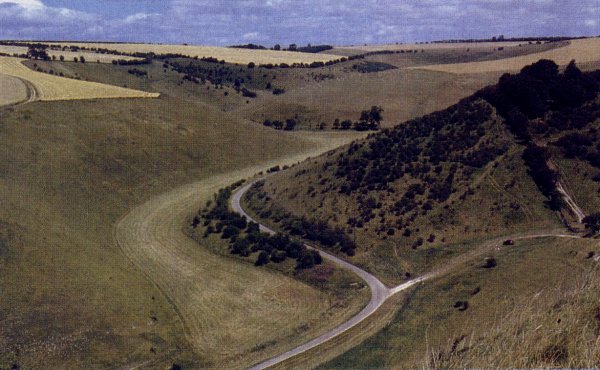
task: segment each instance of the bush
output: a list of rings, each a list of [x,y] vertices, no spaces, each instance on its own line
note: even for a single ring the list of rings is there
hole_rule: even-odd
[[[269,254],[265,251],[261,251],[259,254],[257,259],[255,263],[255,266],[262,266],[268,263],[269,261]]]

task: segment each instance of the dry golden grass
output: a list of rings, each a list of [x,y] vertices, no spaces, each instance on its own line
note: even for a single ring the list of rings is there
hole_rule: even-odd
[[[23,101],[27,99],[27,87],[22,81],[17,78],[12,76],[4,75],[0,74],[0,106],[14,104]]]
[[[598,367],[598,337],[600,323],[596,317],[600,309],[598,298],[598,262],[587,256],[593,251],[597,257],[599,250],[596,240],[568,238],[548,238],[517,241],[515,246],[496,248],[488,254],[496,258],[498,265],[492,269],[482,269],[483,258],[469,262],[448,275],[437,278],[417,287],[396,316],[386,328],[346,353],[321,367],[322,369],[369,368],[403,369],[426,368],[591,368]],[[468,309],[460,312],[454,305],[459,300],[468,302]],[[567,353],[567,357],[552,359],[552,353]]]
[[[428,368],[474,368],[491,366],[501,368],[550,368],[554,367],[575,368],[597,368],[600,364],[600,278],[597,267],[585,273],[578,272],[576,280],[570,287],[565,283],[542,290],[530,297],[522,297],[514,303],[514,308],[497,319],[491,328],[479,333],[475,332],[458,343],[454,341],[442,351],[438,350],[432,351],[429,362],[424,366]]]
[[[558,65],[567,65],[571,60],[575,60],[579,63],[590,63],[600,60],[600,38],[590,38],[586,39],[571,40],[569,45],[562,47],[538,53],[511,58],[492,61],[437,65],[433,65],[410,68],[421,69],[457,74],[474,73],[482,73],[506,71],[516,71],[527,65],[531,64],[541,59],[549,59],[554,60]]]
[[[30,70],[22,64],[22,59],[7,57],[0,57],[0,73],[20,78],[31,82],[35,87],[35,92],[30,92],[30,94],[35,94],[37,100],[47,101],[66,100],[94,99],[105,98],[155,98],[160,94],[141,91],[93,82],[82,81],[55,76]]]
[[[280,51],[264,50],[256,50],[233,48],[206,46],[184,45],[144,44],[98,43],[50,43],[56,45],[67,45],[91,48],[104,48],[121,52],[128,53],[140,52],[145,53],[152,52],[158,54],[180,54],[192,57],[213,57],[230,63],[241,64],[247,64],[251,62],[258,64],[276,64],[285,63],[289,64],[298,63],[311,63],[317,61],[324,62],[337,59],[340,57],[335,55]]]
[[[190,342],[210,367],[229,368],[243,367],[275,355],[304,342],[340,324],[356,313],[365,304],[332,305],[332,297],[322,291],[277,272],[248,264],[210,252],[210,246],[201,246],[181,232],[190,214],[211,199],[215,192],[237,180],[250,177],[259,171],[281,163],[293,164],[309,155],[315,155],[349,141],[354,135],[328,135],[324,137],[299,135],[299,139],[314,141],[321,144],[308,152],[217,176],[181,187],[152,199],[133,210],[117,223],[115,237],[125,253],[165,294],[176,307],[185,324]]]
[[[108,54],[103,54],[86,51],[74,52],[67,50],[64,51],[47,49],[47,53],[50,57],[55,56],[58,61],[62,55],[66,62],[73,61],[73,58],[83,56],[87,62],[112,63],[113,60],[140,60],[142,59],[128,56]],[[0,45],[0,53],[15,54],[27,54],[28,49],[27,47],[7,45]]]

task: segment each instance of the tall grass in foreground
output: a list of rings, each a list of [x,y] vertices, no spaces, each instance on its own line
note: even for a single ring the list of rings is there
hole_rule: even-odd
[[[550,287],[537,293],[533,296],[516,300],[512,311],[500,315],[488,330],[484,328],[473,330],[470,335],[453,338],[445,348],[428,348],[423,363],[423,368],[471,368],[475,367],[528,368],[562,367],[571,368],[595,368],[600,366],[600,275],[598,267],[575,276],[569,282],[556,287]]]

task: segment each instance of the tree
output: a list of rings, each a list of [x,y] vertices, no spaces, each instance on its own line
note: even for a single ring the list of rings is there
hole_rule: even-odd
[[[293,130],[297,123],[294,119],[287,119],[285,125],[284,130],[289,131]]]
[[[352,127],[352,122],[349,120],[345,120],[341,122],[341,129],[346,130],[350,129],[351,125]]]
[[[255,266],[262,266],[268,263],[269,261],[269,254],[265,251],[264,250],[260,252],[257,259],[255,263]]]
[[[378,106],[372,106],[370,110],[365,110],[361,112],[360,121],[362,122],[366,122],[369,124],[369,128],[373,129],[377,129],[380,123],[383,119],[382,113],[384,109]]]
[[[290,44],[288,50],[291,51],[297,51],[297,45],[295,44]]]
[[[251,63],[248,63],[247,67],[250,68],[255,68],[255,63],[253,62],[249,62]]]
[[[63,55],[60,55],[60,58],[59,58],[61,62],[64,62],[65,59]]]
[[[596,212],[598,213],[594,213],[587,216],[583,219],[583,223],[585,224],[586,229],[588,229],[594,234],[600,232],[600,212]]]
[[[80,56],[79,59],[81,63],[85,63],[85,59],[84,56]]]
[[[279,51],[280,49],[281,51],[281,46],[279,44],[275,44],[277,45],[274,45],[273,50]]]

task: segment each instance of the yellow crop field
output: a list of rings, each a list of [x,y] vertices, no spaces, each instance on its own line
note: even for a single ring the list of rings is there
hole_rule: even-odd
[[[91,48],[102,48],[127,53],[141,52],[144,53],[152,52],[158,54],[179,54],[191,57],[213,57],[230,63],[241,64],[247,64],[251,62],[258,64],[278,64],[285,63],[289,64],[298,63],[326,62],[340,58],[336,55],[281,51],[265,50],[257,50],[234,48],[205,46],[185,45],[141,44],[101,43],[50,43],[51,45],[72,46]]]
[[[585,39],[571,40],[568,45],[558,48],[537,53],[510,58],[490,61],[450,64],[432,65],[416,67],[409,67],[412,69],[420,69],[458,74],[473,73],[502,72],[503,71],[516,71],[527,65],[534,63],[541,59],[549,59],[554,61],[559,65],[566,65],[573,59],[579,64],[600,61],[600,38],[589,38]]]
[[[5,75],[0,74],[0,106],[18,103],[27,99],[27,88],[25,84],[19,79],[15,77],[11,76]]]
[[[140,60],[142,59],[128,56],[96,53],[89,51],[83,51],[73,52],[69,50],[61,51],[63,50],[55,50],[47,49],[47,54],[51,57],[55,57],[58,61],[62,55],[66,61],[73,61],[73,58],[78,58],[83,56],[87,62],[112,63],[113,60]],[[22,55],[27,53],[28,48],[23,46],[0,45],[0,53],[6,53],[11,55],[16,54]]]
[[[22,64],[23,59],[8,57],[0,57],[0,74],[16,77],[31,83],[29,95],[33,95],[36,100],[50,101],[61,100],[72,100],[106,98],[149,98],[158,97],[159,93],[152,93],[93,82],[81,81],[47,74],[31,70]]]

